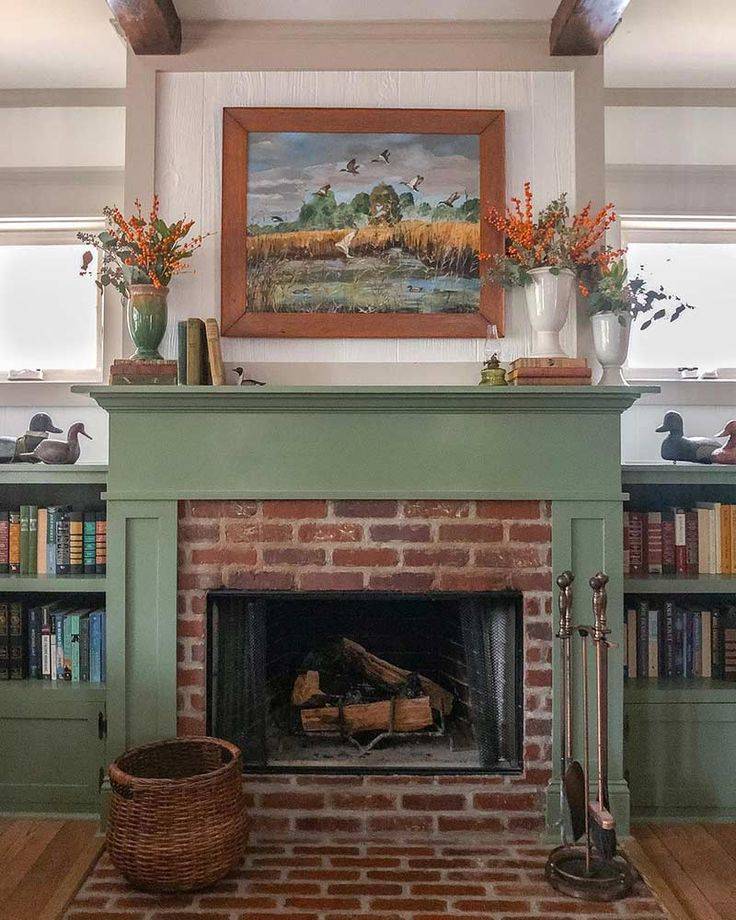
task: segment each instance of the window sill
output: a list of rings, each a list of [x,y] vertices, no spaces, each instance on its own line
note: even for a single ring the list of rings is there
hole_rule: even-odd
[[[680,406],[694,405],[703,406],[728,406],[733,407],[736,402],[736,378],[705,379],[657,378],[627,376],[627,382],[632,385],[657,385],[660,389],[660,393],[644,395],[636,404],[665,405],[676,410]]]

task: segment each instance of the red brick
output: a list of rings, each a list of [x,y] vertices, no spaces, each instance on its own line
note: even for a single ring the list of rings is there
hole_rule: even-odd
[[[393,566],[398,564],[399,555],[397,550],[384,547],[373,547],[361,548],[337,548],[333,550],[332,561],[335,566],[365,567],[384,566]]]
[[[404,514],[406,518],[423,518],[427,519],[446,518],[468,518],[470,509],[470,503],[466,501],[446,500],[411,500],[404,502]]]
[[[617,910],[616,905],[598,902],[593,905],[589,902],[581,902],[566,898],[563,900],[562,898],[553,900],[543,900],[538,902],[541,916],[554,916],[554,914],[590,914],[593,909],[596,914],[603,915],[616,914]]]
[[[290,542],[293,538],[293,525],[286,523],[280,523],[264,522],[256,520],[244,520],[242,521],[227,521],[226,526],[226,540],[234,542],[251,542],[258,543],[281,542]]]
[[[397,895],[401,895],[403,891],[403,886],[399,884],[385,883],[380,883],[373,881],[367,881],[356,883],[336,883],[328,885],[327,890],[327,894],[332,895],[382,896]]]
[[[295,574],[291,572],[265,571],[235,571],[227,573],[225,578],[226,586],[232,588],[259,590],[286,590],[293,589],[295,582]]]
[[[540,520],[542,510],[539,501],[517,500],[483,500],[476,502],[476,515],[480,518],[490,518],[498,520]]]
[[[322,897],[318,898],[300,897],[291,897],[286,899],[285,903],[287,907],[293,907],[303,909],[312,909],[316,911],[353,910],[360,910],[360,900],[356,898],[339,897]]]
[[[538,548],[532,545],[519,547],[501,546],[497,548],[477,550],[475,554],[475,564],[498,569],[533,568],[538,567],[542,564]]]
[[[277,906],[277,902],[272,898],[262,896],[258,897],[253,897],[233,895],[205,895],[200,900],[201,907],[210,908],[221,908],[230,910],[235,909],[272,909]]]
[[[280,895],[284,894],[295,895],[312,895],[320,893],[321,887],[317,882],[301,882],[290,880],[285,881],[271,882],[264,882],[252,881],[249,885],[249,890],[259,894],[273,894]]]
[[[548,737],[551,733],[551,719],[527,718],[525,721],[525,735],[528,737]]]
[[[204,637],[204,621],[201,617],[196,619],[185,619],[180,617],[178,620],[177,632],[179,637],[188,637],[200,639]]]
[[[496,523],[444,523],[439,525],[439,539],[444,542],[488,543],[499,542],[503,539],[503,526]]]
[[[525,631],[527,638],[550,641],[552,640],[552,625],[548,622],[525,622]]]
[[[189,512],[193,518],[225,518],[250,517],[256,514],[258,510],[258,505],[257,501],[198,500],[190,503]]]
[[[385,869],[371,869],[366,872],[367,878],[372,879],[402,882],[437,882],[441,880],[442,876],[439,870],[433,869],[397,869],[393,870]]]
[[[527,900],[489,898],[484,900],[476,899],[461,899],[454,903],[455,910],[466,912],[478,912],[486,915],[491,911],[495,917],[505,913],[509,914],[520,913],[532,914],[531,902]],[[547,917],[546,913],[541,913],[540,917]]]
[[[249,546],[226,545],[200,549],[192,549],[192,565],[221,565],[233,563],[248,565],[254,565],[257,560],[257,554],[255,549]]]
[[[177,737],[196,737],[205,734],[205,722],[204,718],[195,718],[179,715],[177,718]]]
[[[432,830],[433,820],[431,816],[427,815],[375,815],[368,817],[368,830],[373,833],[394,832],[428,832]]]
[[[545,543],[551,541],[551,526],[548,524],[511,524],[509,531],[509,539],[516,542],[539,543]]]
[[[449,548],[425,549],[416,549],[406,548],[403,554],[404,564],[411,567],[439,566],[463,567],[469,562],[469,550]]]
[[[436,899],[422,898],[402,897],[400,904],[401,912],[442,911],[447,907],[445,900]],[[395,899],[390,899],[372,898],[370,902],[370,911],[379,910],[396,911],[397,907],[397,903]]]
[[[452,883],[427,883],[415,884],[411,886],[411,893],[415,895],[432,895],[456,897],[483,896],[487,893],[485,886],[480,884]]]
[[[504,574],[489,572],[469,572],[465,571],[451,572],[440,572],[438,579],[438,586],[441,591],[449,591],[478,592],[486,591],[501,590],[509,588],[509,578]]]
[[[276,809],[286,809],[299,810],[306,809],[311,810],[324,808],[324,797],[321,793],[299,792],[280,792],[276,793],[267,793],[262,795],[260,799],[262,807]]]
[[[274,518],[294,520],[303,519],[319,519],[327,516],[327,502],[322,500],[269,500],[263,502],[263,517],[270,519]]]
[[[545,668],[539,670],[527,668],[525,676],[525,682],[528,687],[552,687],[552,668]]]
[[[362,518],[394,518],[398,512],[398,502],[382,500],[342,500],[332,502],[335,517]]]
[[[360,870],[356,869],[337,869],[331,868],[327,869],[313,868],[307,869],[293,869],[288,872],[288,879],[313,879],[323,881],[357,881],[360,877]]]
[[[431,530],[429,524],[411,524],[378,524],[370,526],[370,536],[372,540],[380,543],[401,541],[411,543],[431,542]]]
[[[340,591],[361,590],[364,585],[364,575],[360,572],[303,572],[298,575],[299,587],[303,590],[328,591]]]
[[[464,810],[466,803],[465,796],[453,794],[406,794],[402,796],[402,805],[404,809],[415,811],[429,811],[433,812],[450,811],[460,811]]]
[[[507,820],[507,825],[510,832],[523,831],[539,832],[543,829],[544,821],[542,814],[517,816],[511,815]]]
[[[331,795],[331,801],[334,806],[341,809],[384,810],[391,810],[396,808],[396,797],[387,794],[373,793],[345,792],[336,792]]]
[[[342,832],[359,832],[362,828],[362,822],[359,818],[355,818],[328,816],[311,816],[309,817],[297,817],[295,822],[297,830],[309,832],[339,833]]]
[[[300,540],[306,543],[318,542],[339,543],[359,542],[363,535],[363,528],[361,524],[345,521],[340,523],[310,523],[301,525],[298,534]]]
[[[457,832],[464,832],[468,831],[479,832],[491,832],[495,833],[503,830],[503,823],[498,817],[482,816],[438,815],[438,828],[440,831]]]
[[[205,673],[204,669],[198,668],[197,669],[191,668],[192,669],[179,668],[177,672],[177,684],[180,686],[192,686],[203,687],[205,683]]]
[[[511,793],[505,792],[476,793],[473,799],[473,805],[476,810],[493,811],[529,811],[539,807],[539,802],[537,796],[531,793],[515,792]]]
[[[547,591],[551,590],[551,573],[547,572],[518,572],[512,573],[511,583],[515,589],[523,591]]]
[[[280,547],[276,548],[267,548],[263,549],[263,555],[264,563],[268,565],[280,565],[280,564],[297,566],[308,565],[323,565],[326,559],[326,555],[324,549],[309,549],[298,547]]]
[[[369,585],[371,589],[380,590],[406,592],[426,592],[430,589],[434,580],[434,574],[430,572],[426,573],[400,571],[389,574],[370,574]]]
[[[198,522],[180,521],[178,527],[178,537],[179,541],[194,542],[217,542],[219,538],[220,527],[218,522]]]

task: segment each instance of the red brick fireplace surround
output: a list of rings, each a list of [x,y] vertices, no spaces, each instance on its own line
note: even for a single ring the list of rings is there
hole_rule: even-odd
[[[517,590],[523,593],[524,691],[523,772],[519,775],[246,775],[255,829],[274,834],[383,834],[388,832],[430,834],[501,831],[522,832],[542,830],[543,794],[551,775],[552,649],[550,504],[536,501],[240,500],[179,502],[178,667],[178,733],[204,734],[206,701],[205,642],[207,592],[220,587],[255,590],[424,592]]]

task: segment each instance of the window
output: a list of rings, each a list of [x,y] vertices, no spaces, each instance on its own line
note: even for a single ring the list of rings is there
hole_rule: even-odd
[[[640,273],[653,288],[661,285],[668,291],[695,305],[696,309],[685,311],[676,322],[660,321],[643,332],[633,326],[627,368],[629,377],[679,377],[678,367],[697,367],[699,373],[717,371],[720,378],[736,378],[736,294],[729,280],[736,276],[736,220],[714,219],[628,217],[621,220],[621,242],[627,249],[627,260],[630,277]]]
[[[103,221],[95,219],[54,219],[50,220],[0,220],[0,381],[6,379],[10,370],[42,369],[46,380],[92,381],[101,379],[102,359],[102,299],[92,278],[79,276],[82,254],[90,249],[76,239],[77,230],[101,230]],[[94,273],[98,263],[95,251],[91,268]]]

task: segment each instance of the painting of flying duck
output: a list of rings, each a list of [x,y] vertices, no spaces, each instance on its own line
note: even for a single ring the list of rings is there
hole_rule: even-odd
[[[490,205],[504,206],[503,113],[476,110],[224,109],[223,142],[222,321],[224,335],[308,337],[483,337],[489,322],[503,330],[502,294],[481,279],[481,253],[495,253],[503,242],[482,218]]]

